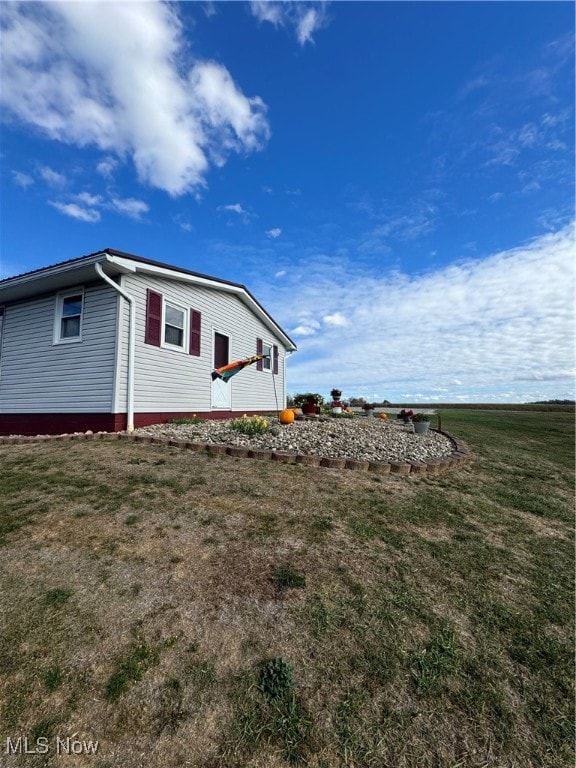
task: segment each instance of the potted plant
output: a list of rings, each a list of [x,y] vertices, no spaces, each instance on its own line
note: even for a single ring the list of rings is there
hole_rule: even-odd
[[[296,396],[293,401],[296,402],[298,397],[302,399],[302,413],[306,415],[315,415],[320,413],[320,406],[323,402],[323,398],[321,395],[314,393],[308,393],[301,396]]]
[[[373,416],[375,405],[374,403],[370,403],[366,402],[368,403],[364,403],[362,407],[365,412],[366,417],[367,416]]]
[[[414,432],[418,434],[425,434],[429,431],[430,424],[429,415],[422,413],[416,413],[412,418],[414,426]]]
[[[330,394],[332,401],[330,405],[333,414],[342,414],[343,405],[341,401],[342,391],[336,388],[331,390]]]
[[[398,418],[402,419],[405,423],[410,423],[414,416],[414,413],[412,409],[407,409],[403,408],[398,415]]]

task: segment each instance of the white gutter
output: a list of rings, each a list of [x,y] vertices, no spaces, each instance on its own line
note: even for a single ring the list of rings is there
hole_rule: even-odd
[[[95,263],[95,269],[98,275],[123,297],[129,303],[129,321],[128,344],[127,401],[127,430],[129,433],[134,431],[134,371],[135,349],[135,329],[136,319],[135,300],[119,286],[107,275],[103,271],[100,263]]]

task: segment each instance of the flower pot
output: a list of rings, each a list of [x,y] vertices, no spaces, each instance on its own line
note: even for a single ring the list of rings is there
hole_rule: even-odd
[[[374,409],[365,409],[366,416],[371,417],[372,417],[374,413]]]
[[[342,412],[342,407],[340,406],[335,406],[331,408],[333,414],[341,414]]]
[[[429,431],[430,424],[429,420],[424,422],[413,422],[414,429],[415,434],[425,434]]]

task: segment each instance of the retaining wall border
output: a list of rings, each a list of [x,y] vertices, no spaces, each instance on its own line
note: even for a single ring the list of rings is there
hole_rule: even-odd
[[[272,449],[259,449],[240,446],[229,446],[217,443],[204,443],[123,432],[78,433],[55,435],[20,436],[0,436],[0,446],[75,440],[123,440],[175,447],[216,456],[226,456],[275,461],[279,463],[299,464],[308,466],[402,475],[415,474],[428,474],[432,475],[461,466],[472,459],[472,455],[466,443],[442,430],[433,430],[451,440],[453,448],[452,453],[444,457],[411,462],[381,462],[328,457],[306,454],[289,453]]]

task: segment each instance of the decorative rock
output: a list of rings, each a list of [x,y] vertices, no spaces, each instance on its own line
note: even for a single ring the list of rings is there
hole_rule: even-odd
[[[414,435],[413,430],[396,421],[375,419],[338,419],[316,415],[279,427],[273,418],[268,418],[273,428],[264,434],[245,435],[232,430],[229,419],[204,420],[199,423],[181,425],[169,424],[158,424],[128,432],[98,433],[94,435],[91,430],[71,434],[26,436],[12,435],[0,438],[0,445],[20,444],[58,440],[81,440],[93,438],[131,440],[137,442],[176,447],[218,456],[226,454],[240,458],[251,458],[335,469],[352,469],[383,474],[436,474],[447,469],[460,466],[471,459],[470,451],[464,442],[438,430],[431,430],[425,435]]]
[[[186,440],[178,440],[172,439],[168,441],[168,445],[180,448],[184,448],[188,445]]]
[[[323,457],[320,462],[321,466],[331,468],[340,469],[344,469],[346,465],[346,460],[343,458],[335,458]]]
[[[356,470],[367,471],[369,467],[369,462],[367,461],[352,459],[347,459],[345,465],[346,469],[352,469]]]
[[[247,458],[249,455],[249,450],[246,448],[235,446],[228,446],[227,451],[228,455],[239,458]]]
[[[397,474],[409,474],[411,470],[411,466],[410,464],[395,462],[391,462],[391,472]]]
[[[371,461],[368,466],[369,471],[381,474],[389,474],[391,470],[391,464],[383,462]]]
[[[310,466],[319,467],[322,459],[318,456],[302,454],[296,454],[296,463],[305,465]]]
[[[263,460],[268,460],[272,458],[272,450],[254,449],[249,449],[249,457],[251,458]]]
[[[225,455],[227,451],[227,446],[219,444],[207,444],[207,450],[208,454],[213,455]]]
[[[287,452],[274,451],[272,454],[272,459],[284,463],[291,463],[289,464],[295,463],[295,454],[291,454]]]
[[[204,443],[194,442],[190,442],[190,441],[186,443],[186,449],[191,450],[197,452],[202,452],[206,451],[207,445]]]

